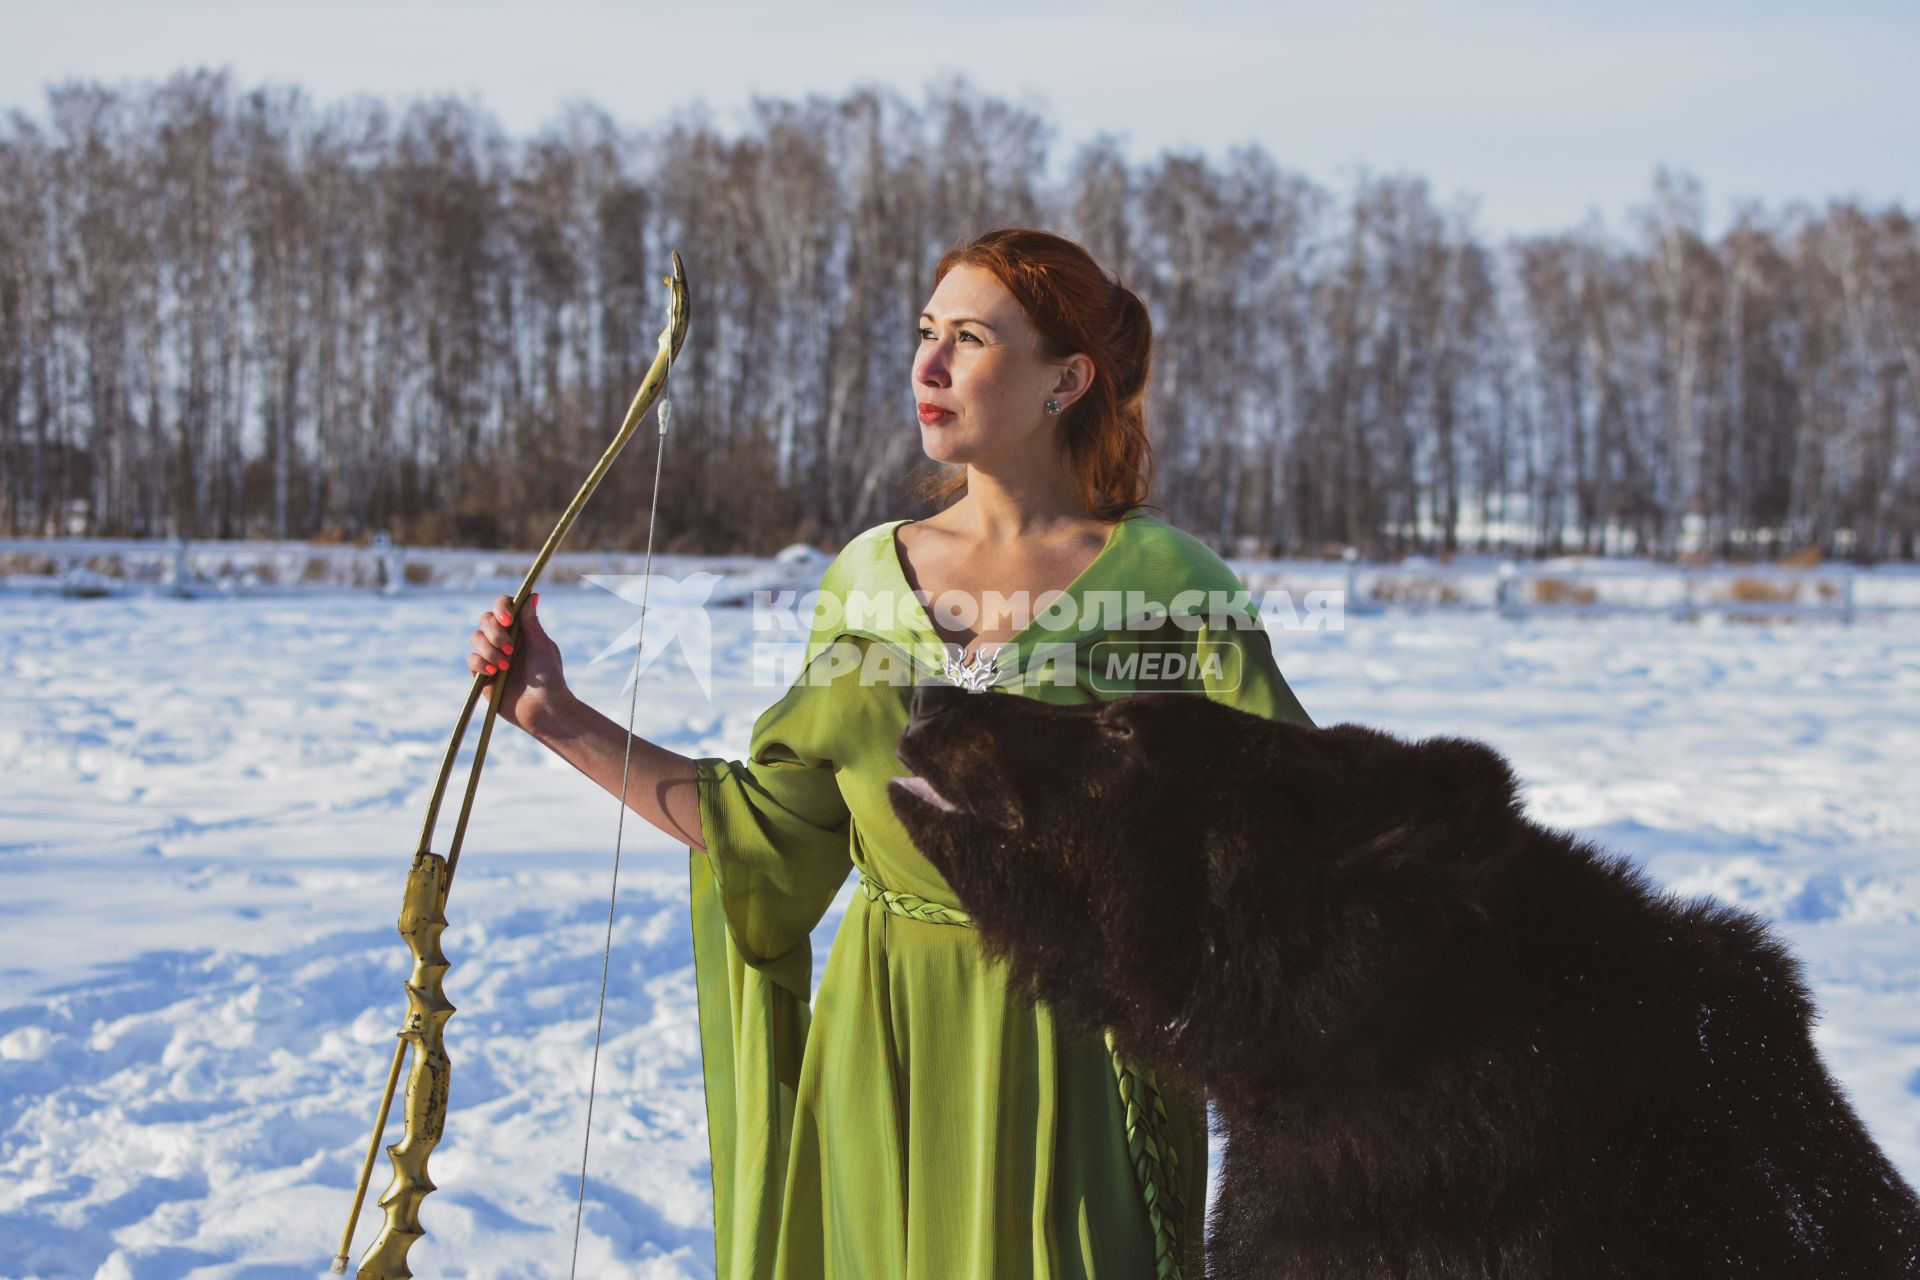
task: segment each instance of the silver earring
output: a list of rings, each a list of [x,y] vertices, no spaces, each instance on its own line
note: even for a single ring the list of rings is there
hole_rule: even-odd
[[[1045,402],[1044,411],[1050,415],[1057,415],[1060,411],[1059,401],[1051,399]]]

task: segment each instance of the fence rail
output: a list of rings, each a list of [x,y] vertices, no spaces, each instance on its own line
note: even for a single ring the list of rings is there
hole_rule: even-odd
[[[1527,563],[1485,557],[1375,564],[1354,557],[1338,561],[1228,560],[1254,594],[1284,591],[1297,600],[1308,591],[1340,591],[1346,612],[1362,614],[1393,608],[1487,609],[1511,617],[1601,614],[1818,618],[1852,622],[1863,613],[1920,610],[1920,565],[1786,567],[1775,565],[1682,565],[1590,559]],[[88,597],[143,592],[191,597],[269,594],[318,588],[457,591],[496,589],[502,579],[518,581],[534,552],[398,546],[379,539],[368,545],[259,541],[199,541],[70,538],[0,540],[0,571],[8,588]],[[830,556],[809,547],[793,547],[774,557],[655,555],[654,572],[672,577],[705,571],[723,579],[708,600],[718,605],[747,604],[758,590],[811,590]],[[645,568],[644,554],[605,549],[564,551],[551,559],[546,579],[557,586],[595,575],[638,574]]]
[[[401,546],[378,539],[369,545],[263,541],[199,541],[67,538],[63,539],[0,539],[0,574],[12,589],[51,591],[70,596],[100,596],[145,592],[191,598],[230,595],[257,595],[327,588],[372,590],[389,593],[417,590],[464,591],[496,588],[503,579],[518,583],[536,552]],[[745,604],[753,590],[815,580],[830,558],[808,548],[794,548],[775,557],[655,555],[653,572],[676,577],[695,571],[714,573],[725,580],[709,601],[718,604]],[[559,551],[550,559],[542,581],[559,586],[591,576],[638,574],[646,571],[645,553],[604,550]]]

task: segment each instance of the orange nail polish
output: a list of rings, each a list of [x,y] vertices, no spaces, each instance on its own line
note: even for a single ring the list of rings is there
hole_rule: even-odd
[[[489,664],[486,668],[487,674],[492,675],[497,673],[495,666]]]
[[[512,625],[512,620],[510,616],[504,613],[497,615],[502,625]]]
[[[510,655],[514,653],[514,646],[510,643],[505,643],[503,646],[503,650],[506,654]]]
[[[501,669],[506,669],[510,665],[507,659],[502,659],[498,664]]]

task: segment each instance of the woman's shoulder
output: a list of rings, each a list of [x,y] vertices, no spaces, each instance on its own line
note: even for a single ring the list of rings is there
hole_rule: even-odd
[[[1129,526],[1126,532],[1134,567],[1148,569],[1157,580],[1204,589],[1235,589],[1242,585],[1237,574],[1212,547],[1195,534],[1143,508],[1134,508],[1121,517]],[[858,586],[876,569],[898,564],[893,533],[907,518],[897,518],[878,523],[852,536],[823,572],[823,586]]]
[[[890,542],[893,530],[899,525],[906,522],[906,518],[902,517],[881,522],[853,535],[846,543],[841,552],[842,556],[874,544]]]
[[[902,520],[890,520],[861,531],[848,540],[823,571],[821,586],[822,591],[838,591],[870,585],[875,572],[890,562],[897,563],[891,532]]]
[[[1203,539],[1179,526],[1137,508],[1130,518],[1135,522],[1134,543],[1143,559],[1155,572],[1155,576],[1182,589],[1219,590],[1243,590],[1244,585],[1236,571]]]

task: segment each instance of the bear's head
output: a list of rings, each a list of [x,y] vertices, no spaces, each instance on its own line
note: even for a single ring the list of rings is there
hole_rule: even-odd
[[[1341,969],[1361,932],[1392,933],[1383,954],[1415,963],[1424,931],[1477,908],[1478,862],[1502,847],[1517,815],[1513,777],[1500,757],[1478,743],[1446,737],[1413,744],[1355,724],[1321,729],[1268,720],[1187,692],[1157,692],[1068,707],[994,690],[920,685],[898,753],[913,775],[891,781],[891,804],[913,841],[948,881],[990,953],[1008,960],[1014,980],[1084,1030],[1111,1026],[1132,1051],[1193,1076],[1213,1075],[1237,1028],[1308,1022],[1370,976]],[[1205,1001],[1205,1023],[1191,1015]]]
[[[898,752],[913,775],[890,783],[892,805],[915,844],[951,884],[989,954],[1008,960],[1015,984],[1054,1004],[1063,1018],[1086,1031],[1174,1014],[1165,992],[1190,990],[1198,957],[1190,946],[1204,899],[1205,875],[1195,873],[1197,838],[1193,800],[1204,792],[1210,753],[1174,745],[1210,731],[1194,717],[1200,700],[1172,693],[1061,707],[1001,691],[973,693],[948,685],[916,687],[912,715]],[[1136,991],[1120,974],[1131,955],[1144,951],[1165,958],[1153,990]],[[1065,987],[1076,993],[1064,1003],[1057,997]]]

